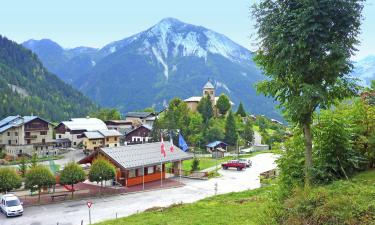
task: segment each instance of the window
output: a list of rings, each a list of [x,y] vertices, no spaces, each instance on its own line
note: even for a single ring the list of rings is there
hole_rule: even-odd
[[[155,172],[161,172],[161,165],[157,165],[155,169]]]
[[[7,136],[10,136],[10,132],[7,132]]]
[[[106,147],[109,147],[109,144],[107,144]]]
[[[60,135],[59,135],[58,134],[59,138],[63,137]]]
[[[136,171],[134,170],[129,170],[129,178],[132,178],[136,176]]]
[[[44,144],[45,143],[45,139],[42,139],[42,143]]]
[[[28,139],[27,142],[27,144],[30,144],[31,142],[32,141]]]
[[[96,143],[96,141],[93,141],[94,146]]]
[[[11,140],[8,140],[8,145],[11,145]]]
[[[152,166],[153,167],[148,167],[147,170],[147,174],[153,174],[154,172],[154,167]]]
[[[18,132],[15,132],[15,136],[18,136]]]
[[[42,131],[41,130],[40,135],[47,135],[47,131]]]
[[[114,140],[117,141],[117,137],[115,137]]]
[[[106,141],[109,141],[109,138],[106,138]]]
[[[76,142],[73,142],[73,145],[76,145]]]
[[[115,144],[115,147],[117,147],[117,144]]]
[[[143,176],[144,173],[142,172],[144,172],[143,168],[139,168],[138,170],[137,168],[137,176]]]
[[[17,139],[16,141],[15,139],[16,145],[18,143]]]

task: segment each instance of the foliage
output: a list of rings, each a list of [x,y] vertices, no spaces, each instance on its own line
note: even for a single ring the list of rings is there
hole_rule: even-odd
[[[121,114],[118,110],[114,109],[107,108],[103,108],[97,111],[92,112],[88,115],[91,117],[100,119],[104,121],[111,120],[120,120],[121,118]]]
[[[202,116],[198,113],[190,113],[189,116],[190,117],[189,122],[188,128],[185,134],[184,134],[186,137],[188,142],[193,145],[195,146],[199,146],[197,145],[202,142],[203,134],[202,130],[203,128],[203,120]]]
[[[102,157],[98,157],[98,158],[94,160],[91,167],[89,172],[88,177],[91,182],[97,182],[97,183],[101,182],[101,189],[103,186],[103,181],[105,181],[110,180],[115,178],[115,167],[108,161],[104,158]]]
[[[151,107],[146,107],[148,108],[143,109],[143,113],[144,112],[156,113],[156,112],[155,108]]]
[[[308,186],[311,177],[312,155],[312,139],[311,124],[314,111],[318,108],[328,108],[338,99],[343,99],[353,95],[357,90],[355,83],[348,76],[352,68],[351,57],[356,50],[355,46],[358,42],[358,35],[360,31],[361,13],[363,6],[363,0],[345,1],[338,0],[328,1],[289,1],[281,3],[276,0],[265,0],[254,6],[253,11],[260,41],[258,50],[255,57],[255,61],[269,78],[258,84],[257,89],[266,95],[271,96],[280,103],[281,108],[289,120],[301,126],[304,130],[306,158],[305,182]]]
[[[225,137],[223,129],[216,124],[210,127],[209,127],[205,135],[205,139],[207,143],[220,140],[218,141],[224,140],[224,136]]]
[[[203,121],[206,125],[209,121],[214,115],[213,107],[212,102],[210,98],[210,96],[206,95],[208,96],[203,96],[198,104],[197,111],[202,115]]]
[[[221,115],[225,115],[231,107],[230,101],[228,96],[224,94],[221,94],[218,99],[216,103],[216,106],[218,110]]]
[[[54,176],[50,170],[46,167],[41,165],[36,165],[28,170],[25,177],[25,188],[29,189],[32,191],[38,190],[38,202],[40,202],[40,199],[41,189],[44,188],[50,187],[55,184],[56,181]]]
[[[93,110],[97,107],[91,101],[82,94],[63,82],[57,77],[46,70],[36,56],[31,51],[24,48],[20,45],[14,42],[10,41],[4,37],[0,36],[0,94],[0,117],[4,117],[8,115],[26,115],[34,114],[50,120],[57,121],[73,117],[86,116],[88,112]]]
[[[236,125],[235,119],[233,113],[232,114],[231,110],[227,116],[225,126],[225,141],[230,145],[236,145],[238,139],[238,135]]]
[[[31,159],[31,163],[30,168],[36,167],[38,164],[38,157],[36,153],[37,152],[34,152]]]
[[[167,109],[164,116],[164,121],[165,125],[168,130],[174,130],[179,129],[183,133],[187,133],[187,131],[186,130],[189,124],[189,109],[186,103],[182,100],[178,98],[175,98],[171,100]]]
[[[246,117],[247,114],[243,106],[242,102],[241,101],[237,110],[236,114],[241,116],[242,117]]]
[[[151,133],[150,135],[153,141],[160,141],[161,133],[162,133],[161,130],[162,125],[160,119],[156,118],[154,121],[152,128]]]
[[[22,183],[21,177],[17,174],[16,170],[13,169],[9,167],[2,167],[4,168],[0,168],[0,192],[8,192],[21,187]]]
[[[20,173],[22,178],[24,178],[26,174],[28,166],[27,166],[25,157],[21,157],[20,163],[18,167],[18,169]]]
[[[198,171],[200,170],[200,166],[199,168],[200,161],[199,158],[195,157],[194,158],[191,165],[191,171]]]
[[[252,142],[253,144],[254,136],[253,124],[251,120],[252,119],[247,119],[245,126],[243,130],[240,134],[243,140],[245,140],[246,145],[251,145]]]
[[[84,171],[83,168],[74,162],[71,162],[66,165],[65,166],[60,175],[60,184],[65,185],[71,185],[72,198],[73,198],[74,192],[74,184],[85,181],[86,176]]]

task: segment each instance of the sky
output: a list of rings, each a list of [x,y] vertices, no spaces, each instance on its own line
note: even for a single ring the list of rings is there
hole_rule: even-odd
[[[255,31],[250,13],[250,6],[257,0],[137,0],[66,0],[62,1],[44,0],[0,0],[0,34],[19,43],[31,39],[40,39],[47,38],[56,42],[65,48],[84,46],[100,48],[107,44],[124,38],[147,29],[166,17],[173,17],[185,22],[206,27],[220,33],[224,34],[234,41],[251,50],[255,49],[254,39]],[[375,55],[375,0],[367,0],[364,10],[364,20],[362,25],[361,44],[355,59],[360,59],[368,55]]]

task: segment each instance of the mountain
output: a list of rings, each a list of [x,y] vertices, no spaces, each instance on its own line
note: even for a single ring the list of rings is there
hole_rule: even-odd
[[[66,84],[57,77],[46,70],[36,55],[29,50],[16,43],[11,41],[4,37],[0,36],[0,98],[1,102],[0,107],[0,118],[10,115],[17,115],[15,114],[27,115],[34,114],[53,121],[58,121],[72,117],[85,116],[96,107],[90,100],[81,93]],[[58,49],[56,45],[51,45],[51,53],[57,53]]]
[[[79,47],[71,49],[64,49],[59,45],[51,40],[48,39],[36,40],[31,39],[21,44],[25,47],[33,51],[40,59],[48,70],[57,75],[63,80],[68,83],[73,83],[75,79],[79,76],[88,72],[95,64],[93,60],[96,53],[97,53],[98,49],[86,47]]]
[[[359,78],[360,80],[361,85],[366,86],[370,86],[372,80],[375,80],[375,57],[374,55],[370,55],[354,63],[354,69],[352,75],[355,77]]]
[[[256,94],[254,84],[265,78],[252,60],[253,55],[250,51],[234,42],[225,36],[200,26],[191,25],[172,18],[166,18],[154,26],[144,31],[122,40],[111,43],[91,54],[88,60],[92,61],[91,68],[84,67],[68,78],[63,71],[55,71],[63,80],[72,79],[72,84],[98,103],[104,106],[118,108],[123,112],[140,109],[151,106],[161,109],[173,97],[187,98],[193,95],[201,95],[203,86],[209,78],[216,86],[217,94],[226,93],[237,106],[241,100],[247,110],[256,114],[264,114],[270,117],[280,119],[280,113],[274,108],[275,104],[273,100]],[[25,41],[24,45],[39,55],[43,55],[53,50],[47,46],[43,51],[29,45]],[[50,62],[55,58],[52,54],[44,59],[40,57],[49,69]],[[67,68],[65,60],[60,60],[59,68]],[[68,50],[64,50],[55,57],[67,55]]]

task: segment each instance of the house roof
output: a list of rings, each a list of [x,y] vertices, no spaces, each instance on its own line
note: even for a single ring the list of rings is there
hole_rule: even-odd
[[[141,128],[141,127],[145,128],[150,131],[152,130],[152,127],[148,125],[144,124],[140,126],[135,128],[132,130],[127,132],[126,135],[127,135]]]
[[[184,102],[200,102],[200,101],[202,97],[200,96],[194,96],[190,97],[184,100]],[[219,97],[215,97],[215,105],[217,101],[218,101]],[[235,105],[234,104],[231,100],[230,103],[231,105]]]
[[[69,121],[62,121],[61,123],[71,130],[82,130],[91,131],[106,130],[107,128],[106,124],[101,120],[96,118],[73,118]]]
[[[122,136],[122,134],[116,130],[101,130],[97,131],[92,131],[84,132],[84,136],[85,136],[89,139],[99,139],[107,137],[120,136]]]
[[[9,116],[0,121],[0,133],[2,133],[7,130],[11,128],[21,126],[37,118],[51,124],[50,122],[41,118],[37,116],[23,116],[16,115],[18,116]]]
[[[206,145],[206,147],[213,148],[214,148],[219,145],[222,144],[226,145],[227,146],[229,145],[224,142],[220,141],[215,141],[213,142],[212,142]]]
[[[142,118],[145,118],[151,116],[155,116],[155,113],[151,112],[128,112],[126,115],[126,117]]]
[[[131,169],[138,168],[144,166],[149,166],[156,165],[162,163],[171,162],[190,159],[194,158],[176,146],[174,146],[174,151],[172,152],[169,151],[169,143],[166,144],[166,156],[164,157],[161,153],[161,142],[156,142],[152,143],[142,144],[135,145],[123,146],[111,148],[103,148],[99,151],[114,161],[119,165],[125,169]]]

